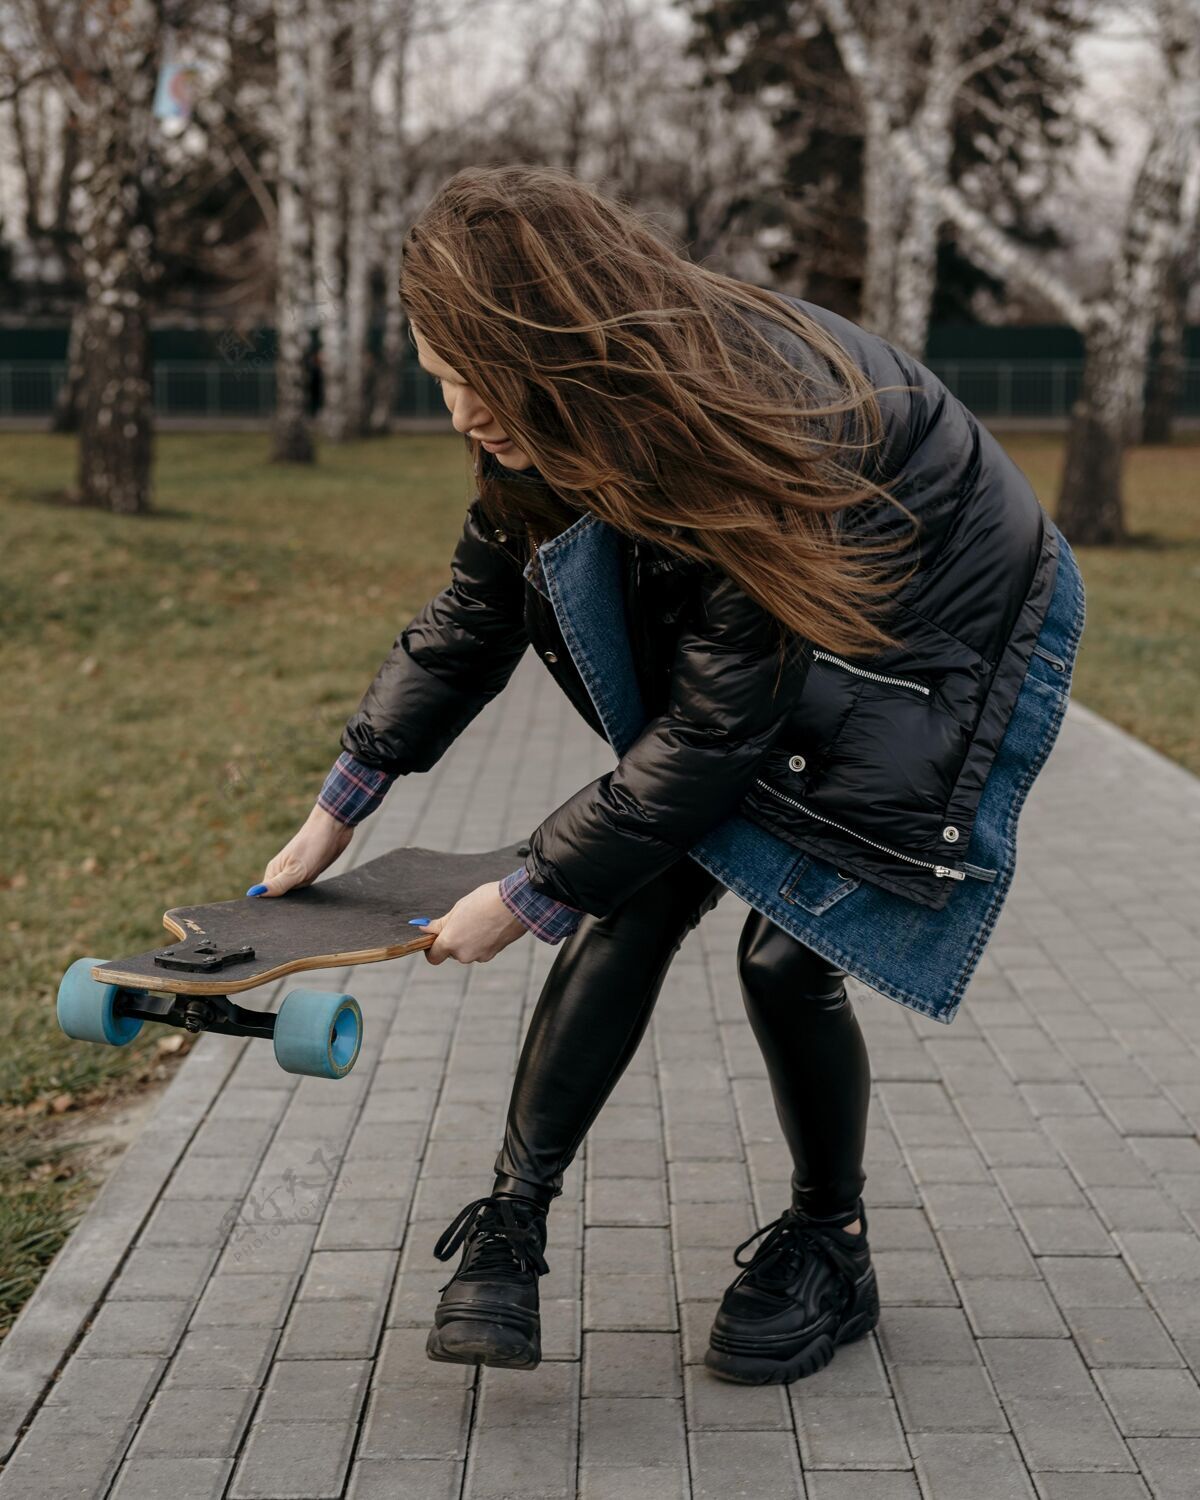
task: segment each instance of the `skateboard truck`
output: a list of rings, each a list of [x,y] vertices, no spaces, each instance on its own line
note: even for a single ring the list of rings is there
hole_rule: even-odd
[[[210,938],[201,938],[187,943],[162,950],[154,955],[154,963],[164,968],[193,972],[207,972],[221,969],[233,964],[250,961],[256,956],[252,945],[242,945],[235,948],[221,948]]]

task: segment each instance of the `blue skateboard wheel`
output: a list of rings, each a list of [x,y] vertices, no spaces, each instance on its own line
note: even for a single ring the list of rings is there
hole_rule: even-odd
[[[361,1046],[363,1025],[360,1008],[353,996],[312,990],[294,990],[286,996],[276,1016],[273,1038],[276,1059],[284,1071],[318,1077],[341,1078],[355,1065]]]
[[[137,1036],[143,1025],[142,1019],[117,1014],[116,999],[122,993],[121,986],[101,983],[91,977],[91,968],[105,961],[95,958],[82,958],[71,965],[64,975],[59,987],[57,999],[57,1017],[62,1031],[74,1039],[115,1046],[125,1046]]]

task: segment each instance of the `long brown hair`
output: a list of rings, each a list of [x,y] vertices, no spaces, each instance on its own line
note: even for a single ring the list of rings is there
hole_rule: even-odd
[[[877,396],[859,366],[825,329],[773,292],[691,263],[633,210],[554,167],[470,166],[449,178],[412,225],[404,241],[400,293],[410,319],[433,349],[474,388],[501,427],[531,458],[549,490],[487,476],[477,442],[467,439],[483,509],[547,536],[586,510],[623,532],[721,569],[788,630],[834,652],[849,653],[900,644],[868,614],[892,597],[904,579],[870,561],[908,547],[906,536],[854,541],[846,508],[886,502],[916,521],[869,473],[883,427]]]

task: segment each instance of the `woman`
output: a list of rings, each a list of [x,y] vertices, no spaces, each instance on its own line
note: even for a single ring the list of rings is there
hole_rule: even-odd
[[[719,1376],[748,1383],[787,1382],[815,1371],[879,1320],[862,1193],[870,1061],[844,982],[850,972],[905,1005],[950,1022],[1013,876],[1016,815],[1058,732],[1083,619],[1083,590],[1071,551],[1001,448],[922,366],[833,313],[692,265],[634,215],[557,170],[471,168],[451,178],[407,235],[401,288],[421,365],[440,382],[455,428],[469,439],[477,486],[451,566],[452,582],[406,626],[345,729],[340,755],[304,828],[270,864],[258,892],[276,896],[326,869],[397,775],[428,769],[507,680],[530,643],[587,722],[619,752],[616,768],[578,791],[532,832],[524,865],[433,919],[428,961],[485,962],[528,931],[562,947],[546,980],[519,1061],[491,1194],[464,1206],[434,1248],[440,1259],[463,1253],[435,1313],[430,1358],[531,1368],[539,1362],[538,1277],[545,1273],[546,1215],[567,1167],[642,1036],[668,967],[687,934],[730,888],[750,904],[737,953],[741,989],[794,1165],[790,1205],[734,1253],[742,1269],[721,1300],[705,1362]]]

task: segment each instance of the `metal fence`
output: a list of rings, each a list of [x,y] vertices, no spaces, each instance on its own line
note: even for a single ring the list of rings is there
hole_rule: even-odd
[[[1083,361],[1046,361],[932,360],[929,365],[955,395],[983,419],[1041,420],[1067,417],[1078,391]],[[154,402],[159,416],[198,419],[269,419],[274,409],[274,369],[269,363],[191,362],[161,362],[154,368]],[[67,367],[62,362],[0,362],[0,418],[38,418],[50,415]],[[437,385],[418,368],[410,364],[403,370],[394,410],[397,417],[440,417],[446,412]],[[1200,361],[1187,363],[1178,410],[1181,416],[1200,416]]]

